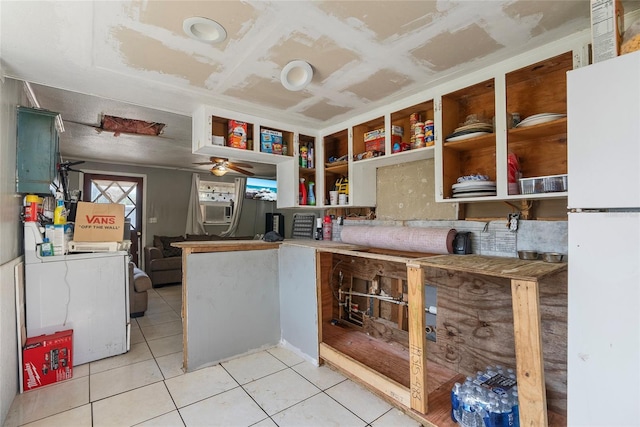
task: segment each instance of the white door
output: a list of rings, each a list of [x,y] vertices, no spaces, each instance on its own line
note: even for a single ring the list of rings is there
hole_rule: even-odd
[[[619,208],[640,207],[640,51],[568,72],[567,86],[568,94],[568,202],[570,208]]]
[[[618,426],[635,425],[640,418],[640,213],[569,213],[568,362],[568,426]]]

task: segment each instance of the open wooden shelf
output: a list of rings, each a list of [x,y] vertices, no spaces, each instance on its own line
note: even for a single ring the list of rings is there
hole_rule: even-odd
[[[337,164],[330,166],[326,166],[325,169],[325,173],[330,173],[338,175],[348,175],[348,162],[334,162]]]
[[[513,128],[508,130],[508,139],[510,143],[548,137],[558,135],[564,135],[566,139],[567,127],[567,117],[556,120],[532,126],[520,128]]]
[[[457,151],[467,151],[480,149],[490,147],[495,147],[495,133],[488,133],[490,134],[483,135],[468,139],[459,141],[445,142],[444,147],[449,149],[453,149]]]

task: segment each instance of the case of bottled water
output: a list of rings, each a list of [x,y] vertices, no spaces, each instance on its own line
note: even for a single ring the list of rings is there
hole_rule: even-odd
[[[485,371],[478,371],[475,377],[467,377],[464,383],[455,383],[451,393],[451,402],[452,406],[451,415],[452,420],[464,427],[519,427],[518,399],[516,377],[513,369],[503,369],[500,365],[486,367]]]

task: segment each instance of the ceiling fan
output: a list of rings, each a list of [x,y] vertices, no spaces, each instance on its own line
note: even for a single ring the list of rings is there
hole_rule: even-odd
[[[211,157],[209,162],[205,162],[193,163],[199,165],[203,165],[212,164],[211,173],[217,176],[221,176],[225,175],[228,171],[234,171],[248,176],[252,176],[255,174],[242,168],[252,168],[253,166],[249,164],[245,163],[232,162],[227,159],[223,158]]]

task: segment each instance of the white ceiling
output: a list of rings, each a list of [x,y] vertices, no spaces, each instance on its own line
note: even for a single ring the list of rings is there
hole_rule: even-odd
[[[68,157],[122,163],[187,168],[207,157],[191,155],[190,115],[199,104],[207,104],[314,129],[326,127],[465,73],[589,27],[589,0],[528,1],[520,0],[460,1],[249,1],[4,1],[0,1],[0,56],[3,75],[31,82],[42,107],[61,113],[67,130],[61,140],[62,154]],[[97,133],[94,128],[103,114],[167,123],[166,132],[159,138]],[[181,31],[184,18],[202,16],[216,20],[225,27],[229,36],[223,43],[212,45],[190,38]],[[289,92],[279,83],[280,70],[291,60],[304,59],[312,65],[315,74],[309,86],[300,92]],[[625,1],[625,11],[640,9],[640,1]],[[256,169],[258,175],[274,175],[274,168]]]

